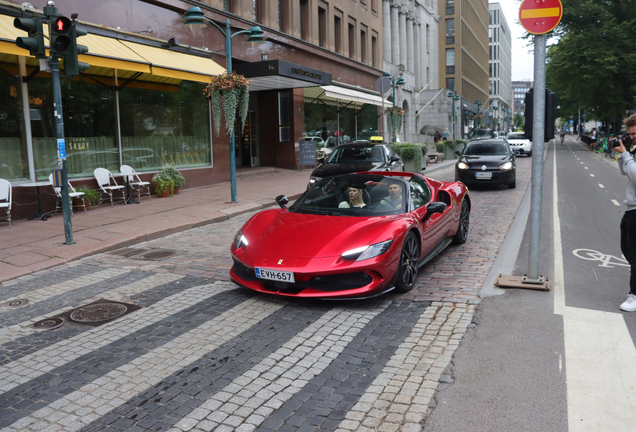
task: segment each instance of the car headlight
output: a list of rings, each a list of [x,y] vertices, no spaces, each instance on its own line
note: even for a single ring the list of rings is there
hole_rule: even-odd
[[[457,165],[457,168],[461,170],[465,170],[468,169],[468,165],[467,164],[463,162],[459,162]]]
[[[386,252],[390,247],[393,241],[394,240],[390,240],[378,243],[368,246],[353,249],[342,254],[342,257],[347,260],[351,260],[360,261],[376,257]]]
[[[512,164],[511,162],[507,162],[503,164],[500,167],[501,170],[510,170],[512,168]]]
[[[235,249],[239,249],[242,246],[247,246],[248,244],[248,240],[242,234],[242,233],[241,229],[239,229],[236,234],[233,241],[233,246],[234,244]]]

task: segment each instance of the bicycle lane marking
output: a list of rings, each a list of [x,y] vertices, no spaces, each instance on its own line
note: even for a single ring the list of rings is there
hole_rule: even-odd
[[[568,422],[570,432],[585,432],[598,430],[631,431],[636,420],[636,401],[632,397],[636,388],[636,372],[633,367],[636,362],[636,350],[622,315],[618,313],[604,312],[565,306],[564,273],[560,223],[558,212],[558,196],[556,154],[555,147],[553,158],[553,215],[554,237],[554,314],[563,316],[565,358],[567,386]],[[607,255],[591,250],[586,250],[594,255],[584,255],[591,259],[598,260],[602,254],[604,264],[609,265],[605,260]],[[579,249],[579,254],[585,254]]]

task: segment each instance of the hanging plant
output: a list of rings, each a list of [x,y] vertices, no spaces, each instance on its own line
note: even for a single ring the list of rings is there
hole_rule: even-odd
[[[385,111],[387,118],[387,124],[389,131],[389,133],[392,140],[396,133],[400,132],[402,125],[402,119],[404,114],[404,110],[400,108],[396,107],[388,107]]]
[[[225,115],[226,126],[229,131],[233,126],[236,119],[236,113],[238,107],[239,109],[239,119],[241,122],[241,129],[239,133],[243,131],[249,104],[249,92],[248,88],[249,80],[233,71],[231,74],[224,74],[211,78],[211,82],[205,87],[204,94],[211,99],[214,118],[214,125],[217,137],[219,135],[221,115]]]

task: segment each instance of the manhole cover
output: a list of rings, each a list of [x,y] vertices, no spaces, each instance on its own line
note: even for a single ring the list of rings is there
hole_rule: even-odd
[[[159,261],[163,260],[179,255],[186,253],[187,252],[182,250],[162,249],[155,249],[132,256],[130,258],[135,260],[154,261]]]
[[[85,306],[75,310],[70,314],[70,318],[74,321],[82,323],[92,323],[104,321],[116,318],[126,313],[128,309],[125,305],[118,303],[101,303]]]
[[[148,249],[139,248],[135,248],[125,247],[127,248],[122,248],[111,252],[108,254],[121,256],[125,258],[128,258],[134,255],[136,255],[147,251]]]
[[[64,324],[64,320],[58,317],[52,317],[54,318],[49,318],[41,320],[35,323],[34,326],[37,329],[55,329],[60,327]]]
[[[29,303],[28,299],[15,299],[2,304],[3,307],[20,307],[25,305]]]

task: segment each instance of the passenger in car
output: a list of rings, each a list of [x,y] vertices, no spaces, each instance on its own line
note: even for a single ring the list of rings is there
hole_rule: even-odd
[[[398,209],[402,207],[402,186],[398,184],[393,183],[388,185],[388,190],[389,196],[382,199],[380,204],[389,206],[395,209]]]
[[[366,205],[363,199],[363,188],[359,188],[350,186],[348,189],[348,196],[349,196],[348,200],[341,202],[338,207],[341,208],[349,208],[356,207],[361,208],[366,206]]]

